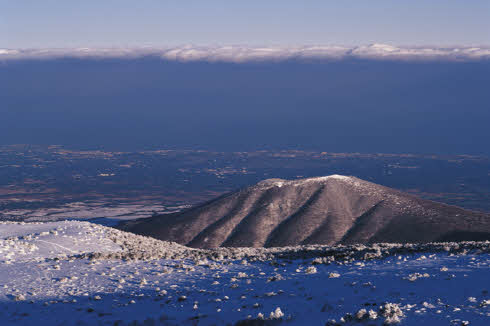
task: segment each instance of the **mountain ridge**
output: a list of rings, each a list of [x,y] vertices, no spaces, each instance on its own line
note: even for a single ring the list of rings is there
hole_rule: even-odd
[[[121,228],[125,230],[198,248],[233,247],[279,247],[297,245],[319,244],[326,245],[383,242],[419,243],[436,241],[443,239],[450,241],[454,238],[469,240],[478,233],[478,239],[486,238],[490,239],[490,218],[488,214],[470,211],[457,207],[426,200],[389,188],[356,178],[352,176],[331,175],[319,177],[294,180],[269,179],[178,213],[153,217],[124,223]]]

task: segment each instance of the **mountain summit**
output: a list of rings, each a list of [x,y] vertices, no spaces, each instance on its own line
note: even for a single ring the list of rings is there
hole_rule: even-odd
[[[342,244],[383,242],[402,243],[413,243],[441,241],[478,240],[490,239],[490,215],[466,210],[457,207],[426,200],[389,188],[349,176],[331,175],[322,177],[293,180],[273,179],[265,180],[244,189],[224,195],[206,203],[178,213],[163,215],[127,222],[120,227],[125,230],[199,248],[232,247],[275,247],[312,244]]]

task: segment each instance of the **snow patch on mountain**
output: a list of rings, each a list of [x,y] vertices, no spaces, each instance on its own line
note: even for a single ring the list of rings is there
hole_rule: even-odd
[[[340,175],[328,175],[330,176],[325,176],[308,178],[296,180],[289,180],[273,178],[264,180],[258,183],[257,186],[262,187],[281,187],[285,185],[301,186],[309,183],[320,182],[324,182],[333,179],[347,181],[352,181],[352,177]]]

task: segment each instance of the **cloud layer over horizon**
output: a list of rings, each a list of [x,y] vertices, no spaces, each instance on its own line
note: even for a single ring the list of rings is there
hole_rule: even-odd
[[[69,58],[92,58],[97,59],[104,58],[135,59],[149,56],[158,57],[164,60],[188,62],[190,61],[227,62],[238,63],[264,61],[307,60],[336,60],[352,58],[356,59],[418,61],[432,61],[436,60],[449,61],[467,61],[490,60],[490,47],[400,47],[384,44],[372,44],[354,47],[336,46],[261,47],[237,46],[187,46],[160,48],[152,47],[130,48],[93,48],[27,49],[0,49],[0,61]]]

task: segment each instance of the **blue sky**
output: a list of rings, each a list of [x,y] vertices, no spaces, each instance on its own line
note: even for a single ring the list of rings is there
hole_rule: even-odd
[[[401,45],[490,45],[490,0],[459,1],[453,0],[385,0],[291,1],[287,0],[275,1],[252,0],[242,1],[218,0],[214,1],[108,0],[60,1],[46,0],[0,0],[0,48],[44,48],[48,47],[161,46],[188,44],[208,45],[227,44],[278,45],[329,44],[355,45],[380,42]]]

